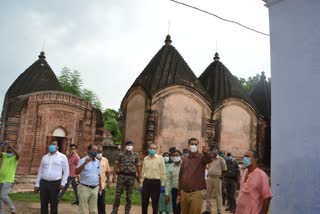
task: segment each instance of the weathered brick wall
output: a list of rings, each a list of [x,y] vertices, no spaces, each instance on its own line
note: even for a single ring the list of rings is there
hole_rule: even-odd
[[[47,149],[48,143],[55,138],[52,134],[56,128],[61,128],[65,130],[67,136],[63,139],[62,148],[62,152],[69,153],[69,146],[71,143],[78,144],[79,148],[79,152],[81,156],[85,155],[87,151],[87,146],[95,141],[96,118],[96,114],[91,104],[71,94],[60,92],[51,91],[47,92],[38,92],[18,97],[18,99],[28,99],[27,105],[19,112],[8,114],[7,125],[5,132],[5,140],[9,140],[17,143],[19,150],[22,155],[18,165],[17,174],[36,174],[41,161],[42,156],[48,152]]]

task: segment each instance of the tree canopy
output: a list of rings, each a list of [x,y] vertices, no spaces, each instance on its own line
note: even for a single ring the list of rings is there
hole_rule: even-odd
[[[121,132],[119,126],[119,112],[116,111],[112,109],[107,108],[103,113],[104,127],[111,133],[114,138],[114,143],[117,144],[121,144],[121,137],[122,139]]]
[[[243,89],[248,93],[249,93],[253,90],[260,80],[261,76],[261,74],[256,74],[255,76],[249,77],[247,79],[235,76],[234,76],[240,83]],[[271,78],[268,78],[268,83],[271,84]]]
[[[72,71],[68,68],[67,67],[63,67],[60,75],[58,79],[64,91],[75,95],[80,97],[85,100],[91,103],[95,108],[102,109],[102,105],[101,102],[96,94],[92,91],[86,88],[83,88],[83,83],[80,72],[78,70],[74,70]]]

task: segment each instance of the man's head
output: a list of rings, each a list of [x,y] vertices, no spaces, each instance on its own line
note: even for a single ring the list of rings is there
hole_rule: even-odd
[[[189,149],[191,153],[196,153],[198,150],[199,140],[196,138],[190,138],[188,141],[188,143]]]
[[[246,168],[250,167],[252,164],[252,166],[256,166],[258,161],[258,154],[255,150],[251,150],[251,151],[246,152],[243,159],[243,163]]]
[[[217,157],[219,153],[217,149],[215,148],[214,147],[211,151],[211,152],[213,156],[213,158],[217,158]]]
[[[150,144],[149,145],[149,150],[148,148],[149,152],[149,155],[154,156],[156,153],[157,148],[157,144],[153,143],[152,143]]]
[[[231,152],[228,152],[226,156],[226,160],[232,160],[233,159],[232,154]]]
[[[185,148],[184,150],[183,148],[183,155],[184,157],[188,157],[189,153],[189,150]]]
[[[125,147],[126,151],[131,152],[133,149],[133,142],[131,141],[126,141],[125,143]]]
[[[164,154],[162,155],[164,159],[164,162],[168,163],[170,160],[169,156],[170,156],[168,152],[164,152],[166,153],[162,153]]]
[[[97,145],[93,144],[90,144],[88,147],[88,154],[91,158],[95,158],[98,152],[98,148]]]
[[[71,144],[70,147],[70,152],[71,154],[75,154],[77,149],[78,148],[76,144]]]
[[[178,150],[176,150],[171,153],[172,157],[172,161],[175,163],[179,163],[181,160],[181,155],[182,155],[180,151]]]
[[[49,143],[48,149],[50,153],[55,153],[58,149],[57,141],[53,141]]]
[[[103,153],[103,146],[100,144],[98,144],[97,147],[97,152],[99,153]]]

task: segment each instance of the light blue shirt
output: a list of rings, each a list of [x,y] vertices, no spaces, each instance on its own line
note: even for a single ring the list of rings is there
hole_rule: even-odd
[[[85,165],[84,169],[81,171],[80,176],[80,183],[86,185],[95,186],[99,185],[100,167],[100,165],[99,160],[95,159],[94,161],[91,161]],[[82,165],[89,156],[86,156],[81,159],[80,159],[78,163],[77,168]]]

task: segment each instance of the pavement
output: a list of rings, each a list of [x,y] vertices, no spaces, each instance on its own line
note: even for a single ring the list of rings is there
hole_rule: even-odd
[[[40,203],[22,202],[14,202],[15,205],[17,210],[17,214],[39,214],[40,212]],[[78,206],[72,205],[68,203],[60,203],[58,209],[59,213],[66,214],[78,214]],[[141,206],[133,206],[130,213],[135,214],[140,214],[141,212]],[[108,214],[110,213],[112,209],[112,205],[106,205],[106,210]],[[124,214],[124,207],[122,204],[119,209],[119,210],[118,214]],[[10,213],[7,206],[5,204],[4,206],[4,210],[5,210],[4,214]],[[148,213],[152,213],[151,205],[150,203]],[[216,209],[214,205],[212,214],[216,214]],[[223,214],[230,214],[230,212],[223,212]],[[204,207],[205,205],[205,200],[203,205]],[[212,204],[215,205],[215,203]]]

